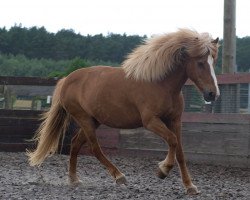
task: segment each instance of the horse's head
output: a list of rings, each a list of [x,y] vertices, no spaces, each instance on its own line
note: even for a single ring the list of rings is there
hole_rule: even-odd
[[[211,53],[212,52],[208,50],[208,51],[204,56],[191,58],[187,65],[186,71],[188,76],[195,84],[198,88],[203,94],[204,99],[207,101],[214,101],[219,97],[220,93],[218,86],[216,77],[215,75],[214,66],[216,62],[217,57],[217,53],[216,51],[216,55]],[[212,41],[212,42],[215,46],[219,46],[217,45],[218,41],[218,37],[217,39]]]

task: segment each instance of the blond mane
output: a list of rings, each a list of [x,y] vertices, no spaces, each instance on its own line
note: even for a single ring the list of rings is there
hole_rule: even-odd
[[[137,80],[148,81],[155,81],[162,80],[170,72],[176,67],[180,66],[184,63],[186,58],[191,57],[201,57],[205,55],[209,52],[213,55],[214,59],[217,55],[218,45],[211,42],[213,41],[212,37],[207,33],[199,33],[195,31],[187,29],[179,29],[177,32],[166,34],[149,39],[142,45],[136,48],[132,53],[128,55],[126,60],[121,64],[126,74],[126,77],[130,77]]]

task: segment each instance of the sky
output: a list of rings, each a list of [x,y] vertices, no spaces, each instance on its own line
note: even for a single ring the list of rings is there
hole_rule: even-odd
[[[35,26],[40,27],[44,26],[49,32],[56,32],[62,29],[72,29],[77,33],[84,35],[88,34],[93,35],[101,33],[105,35],[113,33],[132,35],[145,35],[149,36],[175,31],[179,28],[190,28],[202,32],[208,32],[214,37],[223,38],[223,14],[224,0],[1,0],[0,5],[0,28],[6,27],[8,29],[16,24],[28,28]],[[241,37],[250,36],[250,0],[238,0],[236,3],[236,36]]]

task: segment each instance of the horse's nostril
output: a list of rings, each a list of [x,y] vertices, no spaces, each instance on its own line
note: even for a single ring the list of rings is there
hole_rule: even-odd
[[[205,100],[208,101],[214,101],[216,98],[216,93],[214,92],[209,91],[205,91],[203,95]]]

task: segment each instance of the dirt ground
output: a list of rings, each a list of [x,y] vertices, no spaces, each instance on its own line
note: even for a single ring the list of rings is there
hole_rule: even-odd
[[[17,200],[26,199],[44,199],[48,200],[57,199],[75,199],[94,200],[107,199],[118,200],[122,199],[155,200],[191,199],[208,200],[217,199],[250,200],[250,169],[245,169],[208,165],[200,165],[189,163],[188,164],[193,181],[202,193],[196,196],[187,196],[181,182],[178,167],[174,168],[166,179],[162,180],[156,177],[155,173],[157,168],[157,163],[164,159],[153,157],[138,157],[112,156],[110,158],[126,176],[128,182],[128,186],[117,186],[107,172],[95,158],[90,156],[79,156],[78,173],[80,178],[84,183],[77,187],[69,186],[67,182],[67,164],[69,157],[64,155],[56,155],[49,158],[43,163],[41,167],[30,167],[27,162],[27,158],[24,153],[12,153],[0,152],[0,200],[17,199]]]

